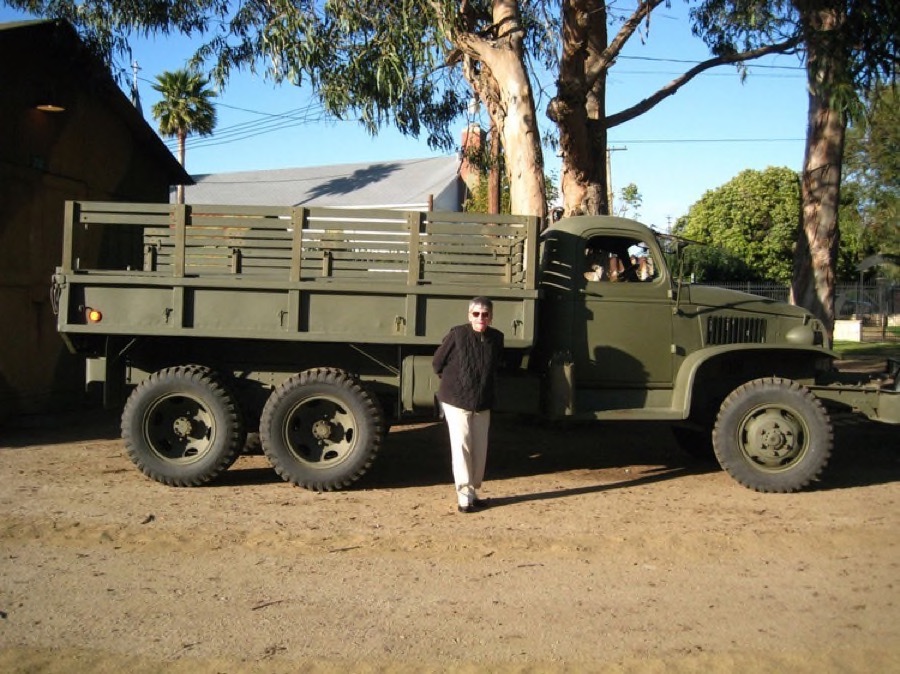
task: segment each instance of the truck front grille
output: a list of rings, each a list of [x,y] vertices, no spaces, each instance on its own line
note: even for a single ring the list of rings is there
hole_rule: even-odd
[[[742,343],[766,343],[767,320],[763,318],[728,316],[714,316],[709,318],[707,323],[706,340],[707,345],[718,345]]]

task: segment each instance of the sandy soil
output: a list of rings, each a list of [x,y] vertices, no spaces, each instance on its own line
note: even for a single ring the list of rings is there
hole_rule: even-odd
[[[900,428],[852,421],[837,426],[837,448],[826,476],[814,490],[792,495],[763,495],[744,489],[715,467],[697,464],[677,448],[665,426],[609,425],[563,429],[527,426],[516,420],[495,421],[486,489],[494,507],[470,516],[455,512],[445,429],[438,423],[396,427],[375,466],[355,490],[323,495],[282,483],[261,456],[244,456],[217,484],[202,488],[176,490],[145,479],[125,458],[114,418],[103,416],[71,420],[61,428],[5,431],[0,446],[0,671],[8,672],[519,672],[900,672]]]

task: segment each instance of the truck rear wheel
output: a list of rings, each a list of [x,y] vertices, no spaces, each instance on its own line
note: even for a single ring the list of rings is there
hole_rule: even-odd
[[[126,403],[122,417],[122,434],[129,458],[147,476],[170,486],[196,486],[209,482],[231,466],[241,451],[245,437],[239,409],[232,395],[211,371],[205,368],[190,365],[163,369],[153,374],[133,391]]]
[[[325,368],[309,370],[289,378],[273,391],[263,409],[260,426],[263,450],[276,471],[282,478],[296,485],[319,491],[329,491],[347,487],[362,476],[372,463],[380,447],[384,431],[380,406],[358,380],[339,370]]]
[[[821,474],[829,460],[833,444],[833,431],[830,419],[823,405],[809,390],[795,382],[779,378],[764,378],[748,382],[734,390],[723,402],[713,432],[714,449],[720,465],[740,484],[760,492],[793,492],[804,488]]]

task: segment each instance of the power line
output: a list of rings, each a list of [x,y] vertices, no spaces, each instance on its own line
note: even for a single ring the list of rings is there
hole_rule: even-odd
[[[643,56],[631,56],[621,55],[616,58],[627,60],[635,60],[655,62],[678,63],[693,65],[697,65],[705,61],[682,59],[667,58]],[[748,67],[764,69],[772,69],[795,70],[806,71],[803,65],[794,66],[786,66],[759,64],[752,61],[742,62]]]
[[[251,120],[220,128],[208,136],[191,136],[186,139],[186,147],[194,149],[211,147],[233,143],[311,123],[319,123],[326,119],[327,115],[321,102],[311,102],[304,108],[297,108],[279,113],[270,113],[217,102],[215,106],[257,115],[262,119]],[[778,138],[751,138],[747,139],[735,138],[721,139],[657,139],[625,140],[617,142],[639,144],[712,143],[777,142],[796,142],[804,139]],[[640,56],[620,56],[619,58],[628,60],[669,63],[696,64],[701,61],[681,59]],[[615,75],[676,75],[680,72],[648,71],[617,71]],[[797,71],[803,70],[802,66],[782,66],[753,64],[754,68]],[[171,151],[177,147],[177,138],[166,138],[162,140]],[[727,73],[705,73],[709,75],[732,76]],[[763,77],[790,77],[790,75],[767,75]],[[139,79],[152,85],[153,81],[140,77]]]
[[[783,142],[801,142],[807,140],[804,138],[722,138],[716,139],[712,138],[700,139],[695,139],[688,138],[684,139],[652,139],[630,140],[610,139],[610,142],[637,144],[669,144],[682,143],[686,144],[695,143],[745,143],[749,142],[760,143]]]

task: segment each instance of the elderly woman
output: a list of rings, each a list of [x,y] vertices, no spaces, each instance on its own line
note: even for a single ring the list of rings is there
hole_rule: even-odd
[[[482,484],[485,469],[491,413],[494,397],[496,374],[501,362],[504,345],[503,333],[491,327],[493,308],[492,301],[485,297],[477,297],[469,302],[468,323],[452,327],[433,356],[433,369],[441,379],[437,396],[440,401],[449,432],[453,473],[459,513],[471,513],[488,504],[478,497],[477,493]]]

